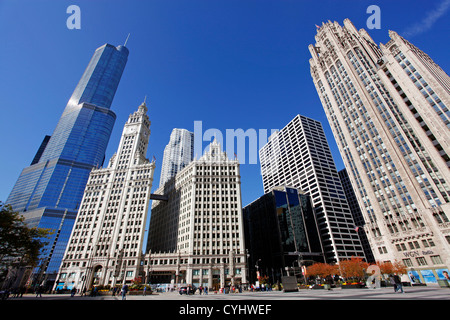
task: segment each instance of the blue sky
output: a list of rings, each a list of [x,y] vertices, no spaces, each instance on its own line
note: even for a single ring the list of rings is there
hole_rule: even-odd
[[[158,186],[164,148],[174,126],[194,131],[194,121],[202,121],[203,129],[216,128],[225,133],[225,129],[281,129],[299,113],[322,122],[338,169],[343,169],[343,164],[309,73],[309,57],[308,45],[314,43],[316,25],[329,20],[341,23],[348,17],[358,29],[365,28],[368,17],[366,10],[369,5],[378,5],[381,10],[381,30],[368,30],[377,44],[389,41],[388,30],[395,30],[428,54],[448,73],[450,45],[450,0],[406,1],[345,0],[341,1],[261,0],[192,0],[116,1],[112,0],[80,1],[39,1],[0,0],[0,28],[2,36],[0,55],[0,141],[1,145],[0,168],[0,202],[6,200],[22,169],[30,164],[44,136],[52,133],[66,104],[96,48],[106,43],[116,45],[123,44],[128,34],[129,60],[111,108],[118,115],[106,156],[107,161],[117,148],[124,123],[147,95],[152,131],[147,155],[150,159],[155,155],[157,162],[153,191]],[[259,164],[241,164],[243,206],[263,195]],[[81,8],[81,30],[70,30],[66,27],[67,7],[74,4]]]

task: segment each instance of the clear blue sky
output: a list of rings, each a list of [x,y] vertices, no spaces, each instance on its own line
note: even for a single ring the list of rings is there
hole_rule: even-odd
[[[130,51],[128,62],[112,106],[117,118],[106,156],[106,163],[117,148],[123,126],[129,114],[134,111],[147,95],[152,130],[147,157],[156,156],[157,166],[153,190],[158,186],[164,148],[174,127],[184,128],[194,131],[194,120],[203,121],[203,129],[218,128],[225,134],[225,129],[281,129],[299,113],[323,122],[338,170],[344,167],[309,72],[309,52],[307,46],[314,42],[316,25],[328,20],[337,21],[342,25],[344,19],[349,18],[357,28],[366,28],[367,7],[373,3],[381,7],[381,30],[367,30],[377,43],[388,41],[388,30],[395,30],[427,53],[449,73],[450,31],[450,0],[416,1],[384,1],[346,0],[342,1],[258,0],[193,0],[115,1],[111,0],[81,1],[38,1],[0,0],[0,28],[1,32],[0,69],[0,144],[0,202],[6,200],[22,169],[30,164],[44,136],[52,133],[66,104],[96,48],[106,43],[116,45],[123,44],[128,34],[131,33],[127,46]],[[263,195],[259,164],[243,164],[241,167],[243,206]],[[66,26],[67,6],[77,4],[81,10],[81,30],[69,30]]]

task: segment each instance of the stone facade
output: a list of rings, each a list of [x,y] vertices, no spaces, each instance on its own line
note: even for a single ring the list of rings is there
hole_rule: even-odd
[[[113,286],[117,284],[130,283],[141,274],[142,249],[145,226],[150,199],[155,163],[145,158],[147,150],[150,132],[150,123],[145,102],[129,118],[124,127],[118,150],[111,158],[107,167],[92,170],[87,184],[74,227],[72,231],[59,273],[55,285],[55,289],[70,289],[74,287],[81,290],[85,288],[89,289],[95,285],[108,285]]]
[[[365,30],[357,30],[347,18],[342,27],[336,22],[324,23],[317,28],[316,43],[309,46],[311,73],[315,86],[336,140],[365,221],[364,229],[377,261],[401,261],[407,266],[409,271],[423,282],[434,283],[450,265],[449,202],[450,192],[449,158],[450,152],[450,78],[430,57],[396,33],[389,31],[391,39],[386,45],[377,46]]]
[[[174,177],[154,193],[166,196],[168,201],[153,201],[147,248],[149,252],[146,257],[148,267],[155,271],[173,273],[171,281],[177,283],[184,283],[218,289],[230,284],[246,284],[246,254],[244,246],[242,212],[240,171],[238,161],[229,159],[215,140],[210,145],[209,150],[198,160],[194,160]],[[175,255],[171,258],[163,258],[167,255]]]

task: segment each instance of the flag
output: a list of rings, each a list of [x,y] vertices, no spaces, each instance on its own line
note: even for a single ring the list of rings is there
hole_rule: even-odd
[[[357,233],[359,229],[359,227],[356,227],[355,230]]]
[[[316,26],[315,24],[316,28],[320,28],[321,27],[316,24]]]
[[[153,161],[156,162],[156,158],[153,154]]]

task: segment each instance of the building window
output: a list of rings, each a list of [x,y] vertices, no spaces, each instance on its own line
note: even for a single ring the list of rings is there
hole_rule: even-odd
[[[426,259],[423,257],[417,257],[416,260],[419,266],[423,266],[427,265]]]
[[[132,277],[133,275],[133,271],[127,271],[126,276],[127,277]]]
[[[412,267],[413,265],[412,261],[410,260],[412,259],[407,258],[409,259],[404,259],[402,260],[404,265],[407,267]]]
[[[431,256],[431,261],[432,259],[433,264],[443,264],[443,262],[440,256],[438,255],[434,256]]]
[[[416,241],[412,242],[408,242],[408,243],[410,247],[411,250],[420,248],[420,246],[418,242]]]

